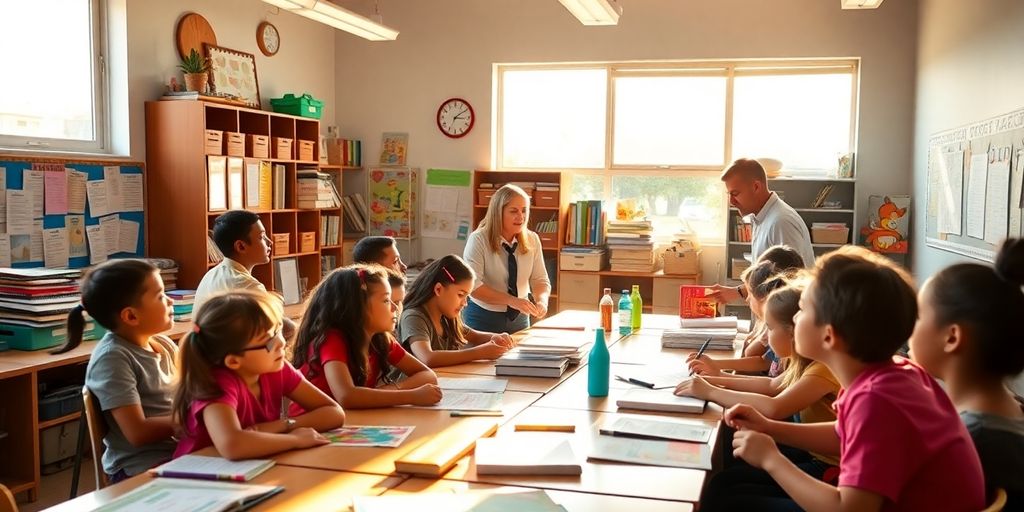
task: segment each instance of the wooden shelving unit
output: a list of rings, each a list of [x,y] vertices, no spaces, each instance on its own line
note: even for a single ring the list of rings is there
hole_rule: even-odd
[[[210,266],[207,261],[205,248],[207,233],[222,211],[208,211],[207,151],[205,145],[205,129],[271,137],[270,157],[254,158],[251,146],[246,145],[245,162],[265,161],[285,167],[285,208],[267,210],[255,209],[269,235],[275,233],[289,233],[289,250],[287,254],[275,254],[274,258],[297,257],[300,277],[306,279],[308,291],[320,281],[322,273],[322,256],[333,255],[337,266],[341,266],[343,246],[339,244],[325,247],[321,243],[320,215],[343,215],[342,208],[312,209],[296,209],[296,173],[298,169],[314,168],[330,174],[339,174],[344,170],[339,166],[320,165],[318,144],[313,143],[312,160],[298,160],[298,141],[317,141],[321,130],[318,120],[240,107],[196,101],[152,101],[146,103],[148,217],[151,232],[159,234],[149,241],[150,256],[172,258],[179,263],[178,287],[194,289]],[[254,267],[253,275],[269,289],[274,289],[273,264]],[[276,155],[273,140],[278,137],[293,139],[291,155]],[[315,232],[315,251],[299,252],[300,237],[303,232]],[[335,176],[335,185],[342,194],[342,180]]]

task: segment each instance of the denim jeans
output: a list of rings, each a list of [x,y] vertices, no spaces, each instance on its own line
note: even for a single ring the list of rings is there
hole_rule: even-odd
[[[511,334],[528,328],[530,320],[528,314],[520,313],[516,319],[509,321],[505,312],[495,312],[484,309],[470,300],[462,313],[463,322],[469,327],[478,331],[496,333],[506,332]]]

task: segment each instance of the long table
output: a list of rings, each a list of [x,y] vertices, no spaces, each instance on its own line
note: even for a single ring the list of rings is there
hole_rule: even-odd
[[[510,377],[502,404],[503,416],[490,418],[452,417],[448,411],[406,407],[346,411],[348,425],[411,425],[416,427],[400,448],[354,448],[326,446],[286,452],[272,457],[278,464],[253,482],[284,485],[287,492],[258,506],[256,510],[340,509],[349,503],[351,495],[481,491],[504,492],[542,489],[570,511],[636,510],[693,510],[709,472],[701,469],[659,467],[590,460],[582,461],[583,473],[578,476],[543,476],[477,475],[473,453],[458,460],[454,467],[439,478],[423,478],[395,472],[395,460],[465,422],[489,422],[501,424],[496,436],[512,443],[559,436],[569,440],[579,460],[585,459],[599,433],[600,426],[625,415],[667,416],[712,427],[711,452],[718,452],[721,409],[710,404],[701,415],[688,415],[618,410],[614,401],[634,386],[611,379],[609,397],[596,398],[587,396],[587,371],[585,361],[557,379]],[[637,375],[643,372],[683,367],[688,350],[661,349],[660,329],[678,326],[678,319],[669,315],[644,315],[644,330],[621,338],[616,332],[609,339],[613,375],[618,372]],[[149,481],[149,475],[140,475],[103,490],[85,495],[53,509],[60,511],[93,509]],[[439,375],[452,378],[495,379],[493,362],[475,362],[440,369]],[[544,321],[543,325],[559,327],[592,326],[598,322],[596,312],[566,311]],[[575,432],[514,432],[517,423],[567,424],[575,426]],[[197,453],[216,456],[216,450],[211,447]]]

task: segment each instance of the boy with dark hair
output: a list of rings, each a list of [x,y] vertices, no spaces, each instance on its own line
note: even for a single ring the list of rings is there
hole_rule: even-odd
[[[224,291],[240,289],[251,289],[266,292],[266,287],[251,274],[254,266],[269,263],[271,252],[271,243],[258,214],[243,210],[231,210],[215,218],[212,239],[225,258],[206,273],[196,289],[194,311],[198,312],[203,303],[215,294]],[[295,324],[286,316],[284,320],[283,333],[286,339],[291,339],[295,331]]]
[[[748,406],[740,404],[726,411],[725,422],[739,430],[733,441],[734,453],[752,465],[766,470],[792,501],[775,496],[781,509],[794,504],[808,511],[860,510],[981,510],[986,504],[981,466],[968,434],[945,392],[920,366],[892,355],[911,336],[917,315],[916,299],[910,276],[885,258],[860,247],[845,246],[819,259],[814,270],[814,279],[800,298],[800,311],[795,317],[796,352],[827,365],[844,388],[836,401],[837,423],[800,424],[768,420]],[[840,456],[838,487],[822,482],[801,471],[777,450],[775,441],[810,451]]]
[[[369,236],[363,238],[358,241],[353,249],[353,259],[354,263],[372,264],[378,264],[404,275],[408,267],[402,262],[395,239],[389,236]]]

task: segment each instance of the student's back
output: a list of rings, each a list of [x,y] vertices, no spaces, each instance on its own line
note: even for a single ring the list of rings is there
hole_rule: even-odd
[[[987,484],[992,488],[1001,488],[1008,493],[1008,501],[1004,511],[1024,510],[1024,420],[1007,418],[1003,416],[973,411],[964,411],[960,415],[975,445],[984,470]]]

